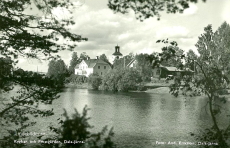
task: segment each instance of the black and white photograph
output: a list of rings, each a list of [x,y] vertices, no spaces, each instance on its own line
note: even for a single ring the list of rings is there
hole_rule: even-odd
[[[230,148],[230,0],[0,0],[0,148]]]

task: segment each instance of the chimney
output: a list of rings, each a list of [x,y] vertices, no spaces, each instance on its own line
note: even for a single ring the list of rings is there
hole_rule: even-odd
[[[98,55],[97,57],[96,55],[96,59],[99,59]]]

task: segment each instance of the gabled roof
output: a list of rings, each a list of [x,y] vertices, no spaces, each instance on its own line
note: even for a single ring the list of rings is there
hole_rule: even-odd
[[[175,71],[180,72],[184,72],[188,71],[189,72],[194,72],[188,68],[186,68],[183,70],[181,70],[176,67],[172,67],[160,66],[160,67],[164,68],[169,71]]]
[[[88,68],[92,68],[97,64],[99,63],[100,64],[110,65],[102,60],[98,59],[90,59],[88,60],[84,60],[85,62],[88,66]]]
[[[181,70],[175,67],[162,67],[169,71],[181,71]]]
[[[134,57],[126,66],[128,67],[136,61],[136,59]]]
[[[79,64],[78,63],[75,67],[75,69],[78,69],[79,68]]]

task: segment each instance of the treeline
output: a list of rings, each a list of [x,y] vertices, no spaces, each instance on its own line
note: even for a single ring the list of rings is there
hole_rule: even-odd
[[[77,52],[74,52],[72,55],[71,61],[70,62],[70,66],[68,67],[62,59],[54,59],[50,61],[48,65],[48,69],[47,76],[56,82],[60,87],[64,87],[64,84],[71,82],[79,83],[83,83],[86,82],[84,77],[80,77],[80,78],[74,75],[74,70],[76,65],[80,63],[81,61],[86,60],[89,56],[84,52],[80,54],[80,57],[78,57]]]
[[[119,59],[115,59],[114,63],[113,64],[113,68],[107,72],[104,76],[101,76],[97,74],[92,74],[89,76],[89,80],[88,82],[91,87],[91,88],[117,92],[118,91],[124,91],[126,92],[130,90],[143,90],[143,83],[151,81],[152,69],[152,65],[150,59],[151,55],[147,54],[142,54],[133,55],[131,52],[130,54]],[[130,62],[132,62],[134,67],[130,67]]]
[[[56,83],[63,87],[67,83],[79,84],[88,83],[94,89],[98,89],[100,85],[100,89],[114,91],[126,91],[136,89],[136,85],[140,84],[142,82],[146,82],[150,81],[151,73],[151,63],[149,59],[149,54],[141,54],[135,55],[131,53],[123,57],[124,58],[115,59],[112,64],[109,61],[105,54],[100,55],[99,58],[107,63],[111,66],[111,70],[109,70],[107,74],[102,77],[96,74],[91,74],[88,79],[85,75],[75,75],[75,69],[76,65],[81,63],[84,60],[88,59],[89,57],[85,52],[81,53],[79,58],[77,52],[73,52],[69,67],[65,63],[62,59],[51,60],[49,63],[48,68],[47,76],[52,79],[56,81]],[[133,60],[136,60],[135,64],[135,68],[128,69],[130,68],[127,65]]]
[[[89,57],[86,53],[86,52],[81,53],[79,57],[77,53],[78,52],[73,52],[69,67],[68,67],[62,59],[54,59],[50,61],[48,65],[48,69],[47,76],[52,79],[56,81],[60,86],[64,86],[64,84],[69,83],[79,84],[86,83],[87,81],[87,77],[83,75],[82,76],[76,75],[75,74],[75,69],[76,65],[81,63],[83,60],[87,60]],[[99,60],[100,59],[106,62],[112,67],[112,65],[109,61],[105,54],[103,54],[99,56]]]
[[[73,52],[69,67],[65,64],[63,60],[59,59],[50,61],[47,76],[55,80],[58,85],[63,86],[70,83],[76,85],[74,84],[79,84],[88,83],[91,88],[95,89],[99,89],[113,91],[119,91],[138,90],[136,89],[143,90],[143,83],[152,81],[151,80],[153,63],[151,62],[154,57],[156,60],[159,55],[158,53],[146,54],[142,54],[144,53],[133,55],[135,54],[131,53],[121,58],[115,60],[111,64],[105,54],[99,55],[99,59],[107,63],[111,66],[111,70],[108,71],[104,76],[100,76],[95,73],[90,75],[88,79],[85,75],[75,75],[75,69],[76,65],[81,63],[83,60],[87,60],[89,57],[85,52],[81,53],[79,58],[77,52]],[[178,64],[177,59],[169,59],[161,62],[166,66],[177,66]],[[130,62],[134,63],[132,67],[129,66]]]

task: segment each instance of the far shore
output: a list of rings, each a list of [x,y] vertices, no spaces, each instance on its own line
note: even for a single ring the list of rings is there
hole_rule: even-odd
[[[77,84],[75,83],[69,83],[64,85],[66,86],[64,87],[69,88],[73,88],[84,89],[88,89],[88,83]]]
[[[151,83],[147,83],[144,85],[146,88],[146,89],[142,91],[129,91],[132,92],[143,92],[152,93],[165,94],[169,94],[170,92],[170,87],[169,89],[170,83],[155,83],[149,82]],[[65,85],[66,88],[70,88],[83,89],[89,89],[88,85],[87,83],[77,84],[71,83],[69,83]],[[229,102],[230,100],[230,89],[227,89],[228,93],[222,95],[223,97],[224,95]]]
[[[157,91],[162,90],[162,92],[169,92],[169,85],[171,84],[167,83],[150,83],[152,82],[144,84],[145,90],[142,91],[147,91],[149,92],[151,90],[155,91],[156,89]],[[66,89],[67,88],[71,88],[84,89],[89,89],[89,87],[87,83],[78,84],[74,83],[67,83],[69,84],[65,84]]]

